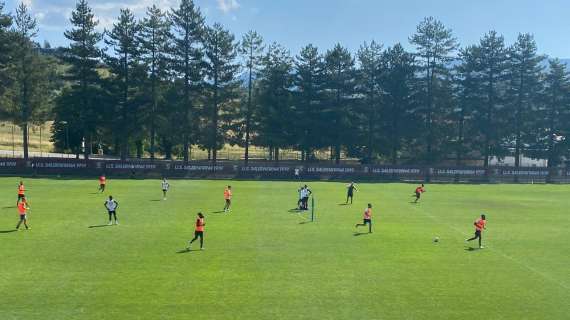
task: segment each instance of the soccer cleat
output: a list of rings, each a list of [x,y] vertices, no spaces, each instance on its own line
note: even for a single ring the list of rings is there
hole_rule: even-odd
[[[206,249],[203,247],[201,247],[200,250],[204,251]]]
[[[110,220],[108,224],[107,223],[108,226],[112,225],[112,222]]]
[[[478,248],[483,249],[484,249],[484,246],[481,246]]]
[[[119,222],[117,221],[115,221],[115,225],[119,225]]]

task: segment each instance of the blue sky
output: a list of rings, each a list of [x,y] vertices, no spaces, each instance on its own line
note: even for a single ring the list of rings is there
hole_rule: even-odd
[[[220,22],[236,34],[238,38],[249,29],[257,30],[269,42],[275,41],[287,46],[295,55],[304,44],[313,43],[324,51],[339,42],[354,51],[365,41],[375,40],[389,46],[399,41],[410,49],[407,39],[415,30],[416,25],[426,16],[433,15],[453,30],[462,45],[475,43],[487,30],[494,29],[503,34],[510,44],[520,31],[534,33],[540,51],[553,57],[570,58],[570,53],[570,1],[565,0],[349,0],[197,0],[209,23]],[[54,45],[65,45],[63,32],[69,25],[68,19],[76,0],[22,0],[29,5],[40,22],[39,41],[47,40]],[[139,16],[143,15],[146,7],[154,3],[164,8],[176,5],[179,0],[89,0],[103,28],[110,27],[120,8],[129,7]],[[20,0],[4,0],[9,11],[13,9]]]

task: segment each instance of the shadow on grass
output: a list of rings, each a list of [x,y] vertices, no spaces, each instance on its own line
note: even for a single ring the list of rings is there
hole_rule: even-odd
[[[176,252],[178,254],[182,254],[189,253],[197,251],[200,251],[200,249],[189,249],[185,248],[187,249],[183,249]]]
[[[6,230],[0,231],[0,234],[3,234],[15,232],[18,230],[15,229],[11,229],[13,230]]]
[[[152,202],[160,202],[163,200],[152,199],[148,201]]]
[[[15,208],[18,206],[4,206],[6,207],[2,207],[2,209],[8,209]]]
[[[353,236],[357,237],[358,236],[369,235],[372,233],[366,232],[355,232],[354,231]]]
[[[481,248],[467,247],[463,250],[470,252],[479,251],[480,249]]]
[[[225,211],[221,210],[219,211],[211,212],[214,214],[225,213]]]
[[[308,224],[310,223],[312,223],[315,221],[306,220],[308,221],[304,221],[298,223],[301,225]]]
[[[340,206],[347,206],[352,204],[346,203],[341,203],[337,205]]]
[[[292,213],[296,213],[301,211],[303,211],[297,208],[293,208],[295,209],[289,209],[288,212]]]
[[[110,227],[113,225],[103,224],[101,225],[94,225],[87,227],[90,228],[101,228],[106,227]]]

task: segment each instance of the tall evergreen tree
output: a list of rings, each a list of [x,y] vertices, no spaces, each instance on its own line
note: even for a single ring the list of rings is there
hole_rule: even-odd
[[[245,66],[247,69],[248,77],[247,86],[248,90],[247,95],[247,108],[245,111],[245,130],[244,157],[245,165],[247,166],[249,159],[249,151],[252,122],[253,106],[253,86],[254,77],[257,78],[257,74],[264,50],[263,39],[257,32],[249,30],[243,37],[240,48],[240,52],[245,62]]]
[[[147,8],[147,13],[141,24],[141,30],[139,36],[139,42],[141,46],[141,58],[146,67],[146,70],[150,78],[150,97],[151,101],[150,120],[149,127],[150,125],[150,155],[151,159],[155,159],[156,139],[156,119],[164,85],[163,83],[168,77],[169,68],[168,67],[169,51],[171,35],[170,31],[171,23],[166,13],[162,11],[155,4],[151,7]]]
[[[457,104],[455,111],[457,118],[457,140],[455,141],[456,165],[460,166],[466,154],[473,148],[474,140],[478,139],[475,133],[480,133],[475,123],[472,119],[475,113],[484,109],[480,108],[484,94],[485,88],[481,87],[480,70],[480,51],[478,46],[469,46],[460,50],[459,55],[460,62],[455,69],[455,89]]]
[[[401,44],[397,44],[389,48],[384,53],[385,69],[382,89],[385,107],[382,115],[385,128],[382,132],[386,132],[386,141],[385,145],[389,148],[385,151],[388,154],[392,164],[398,164],[400,154],[406,144],[411,145],[413,140],[417,135],[417,121],[415,115],[415,99],[414,95],[416,67],[414,55],[406,51]]]
[[[323,93],[324,71],[325,66],[323,57],[319,52],[317,47],[310,44],[302,48],[295,62],[295,75],[294,79],[295,95],[295,104],[296,108],[295,119],[291,125],[297,128],[296,134],[298,147],[303,153],[303,157],[306,161],[310,160],[314,149],[326,146],[325,142],[320,132],[326,129],[328,124],[324,122],[320,113],[323,106],[322,102],[324,97]]]
[[[499,152],[500,132],[500,128],[506,124],[500,121],[505,119],[503,113],[504,105],[505,79],[508,66],[508,53],[504,43],[504,39],[494,31],[489,31],[481,40],[478,48],[479,58],[479,75],[484,97],[483,103],[485,107],[477,109],[475,116],[478,122],[479,134],[483,136],[483,144],[482,153],[484,157],[484,166],[488,167],[492,151]]]
[[[3,111],[1,106],[6,105],[6,94],[8,88],[11,84],[11,77],[9,74],[8,64],[12,59],[12,53],[11,39],[13,35],[10,29],[12,25],[12,18],[9,14],[4,12],[5,3],[0,0],[0,115]]]
[[[136,20],[133,13],[128,9],[121,9],[117,22],[113,24],[113,28],[108,34],[105,43],[112,49],[112,54],[107,54],[105,58],[113,74],[113,80],[117,82],[118,91],[116,115],[118,115],[116,125],[117,132],[119,135],[121,160],[125,160],[129,155],[129,139],[136,129],[137,120],[137,115],[133,101],[136,93],[135,78],[135,73],[140,61],[140,48],[137,40],[140,30],[140,25]]]
[[[181,110],[181,115],[180,119],[184,124],[182,132],[183,138],[183,155],[185,163],[189,160],[190,152],[190,147],[193,123],[196,119],[191,117],[194,106],[192,101],[197,98],[203,85],[203,52],[202,52],[204,28],[204,18],[199,9],[192,0],[181,0],[179,7],[172,10],[170,15],[173,23],[174,29],[172,56],[172,69],[177,76],[183,79],[183,86]]]
[[[425,116],[426,138],[426,160],[431,163],[434,159],[433,148],[435,136],[434,123],[434,115],[440,114],[439,106],[435,104],[436,100],[437,84],[441,83],[437,77],[447,72],[447,65],[452,59],[451,54],[457,49],[457,42],[452,34],[452,30],[444,26],[442,22],[432,17],[426,17],[418,26],[415,34],[410,37],[411,44],[416,45],[417,55],[420,59],[421,65],[421,69],[425,75],[424,80],[425,108],[424,112]]]
[[[289,51],[280,45],[273,43],[268,48],[267,52],[263,58],[262,63],[263,68],[260,73],[260,92],[259,101],[260,105],[255,116],[259,126],[257,141],[260,145],[269,147],[273,159],[279,161],[279,150],[292,145],[293,129],[291,125],[291,116],[292,112],[291,103],[291,94],[293,62],[291,57]]]
[[[514,147],[515,167],[519,167],[522,153],[523,145],[527,139],[530,139],[530,128],[533,124],[533,110],[536,110],[541,86],[540,80],[542,69],[541,63],[545,58],[538,55],[536,43],[533,36],[529,34],[519,34],[516,42],[510,49],[509,73],[510,81],[510,96],[512,97],[509,111],[511,115],[511,127],[509,141],[514,141]]]
[[[100,107],[97,97],[100,91],[100,79],[97,68],[101,58],[101,51],[97,46],[102,39],[102,34],[96,31],[98,23],[86,0],[79,0],[72,14],[70,21],[73,27],[65,31],[64,35],[70,42],[69,46],[65,51],[64,60],[70,67],[66,73],[66,78],[72,86],[63,92],[56,105],[56,117],[53,127],[53,135],[52,139],[56,142],[56,146],[64,146],[64,148],[72,148],[77,155],[80,151],[82,137],[86,139],[84,154],[86,160],[90,155],[91,137],[96,131],[101,119]],[[70,130],[72,134],[76,141],[70,141]]]
[[[384,70],[383,51],[382,45],[372,40],[371,44],[364,43],[357,52],[357,56],[360,66],[358,74],[359,76],[359,90],[364,96],[363,102],[364,106],[363,114],[365,119],[366,143],[366,163],[372,162],[375,153],[378,151],[375,146],[378,142],[375,136],[379,133],[377,126],[379,121],[380,109],[382,102],[382,83]]]
[[[15,56],[14,67],[16,76],[15,79],[17,83],[17,101],[15,104],[17,110],[16,123],[21,127],[23,135],[23,146],[24,158],[28,160],[29,152],[29,146],[28,131],[30,123],[32,120],[34,104],[32,100],[34,95],[33,91],[38,91],[34,86],[34,75],[37,70],[32,69],[32,65],[36,62],[38,57],[36,44],[31,40],[38,34],[37,21],[32,16],[27,6],[23,2],[17,7],[14,22],[14,27],[13,31],[15,36],[14,51],[14,58]]]
[[[548,71],[543,80],[544,84],[544,92],[541,94],[543,103],[539,104],[539,107],[534,114],[535,121],[532,127],[534,132],[533,149],[536,150],[532,156],[539,158],[548,160],[547,164],[550,169],[559,165],[563,156],[568,156],[568,150],[569,144],[567,135],[570,134],[570,77],[565,65],[558,59],[550,59],[549,64]],[[567,137],[563,140],[558,140],[558,137]]]
[[[207,144],[212,153],[212,162],[215,164],[217,160],[217,151],[223,147],[225,141],[223,132],[221,131],[219,118],[221,109],[224,109],[226,115],[230,114],[234,111],[229,108],[237,97],[237,88],[239,84],[236,80],[236,76],[239,70],[239,64],[236,63],[237,51],[237,46],[234,35],[224,28],[219,24],[214,24],[214,26],[207,29],[204,44],[205,54],[207,61],[205,71],[208,94],[208,101],[206,105],[210,109],[211,119],[211,127]]]
[[[327,134],[330,138],[331,154],[331,159],[340,164],[341,153],[343,145],[347,145],[353,142],[352,138],[354,133],[351,130],[352,112],[355,89],[355,62],[350,52],[339,44],[325,54],[326,78],[325,86],[328,93],[327,106],[323,114],[331,121]]]

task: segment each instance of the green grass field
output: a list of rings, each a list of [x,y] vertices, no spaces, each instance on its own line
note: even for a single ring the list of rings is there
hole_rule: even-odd
[[[410,204],[414,184],[360,184],[353,206],[344,206],[344,184],[319,182],[310,183],[316,198],[317,222],[307,222],[306,217],[290,210],[296,205],[298,183],[233,181],[234,207],[229,215],[222,214],[224,181],[171,181],[172,188],[167,201],[161,201],[160,181],[109,180],[108,190],[119,202],[119,226],[88,228],[107,224],[103,194],[96,194],[97,180],[65,180],[25,179],[31,208],[31,231],[11,232],[18,220],[15,206],[17,178],[0,178],[0,319],[381,319],[570,319],[570,240],[569,185],[429,185],[420,205]],[[195,214],[200,209],[206,214],[206,250],[185,252],[187,241],[192,237]],[[487,214],[488,222],[484,250],[470,250],[463,240],[473,233],[472,223],[482,211]],[[356,236],[354,224],[360,221],[367,202],[374,204],[375,233]],[[441,239],[439,243],[432,242],[436,235]]]

